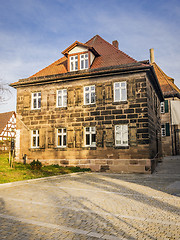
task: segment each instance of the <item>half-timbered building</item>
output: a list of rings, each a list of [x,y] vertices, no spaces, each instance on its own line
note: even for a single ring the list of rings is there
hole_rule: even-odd
[[[16,113],[13,111],[10,112],[0,113],[0,149],[3,150],[8,150],[9,144],[10,146],[11,139],[13,139],[15,138],[16,128]]]

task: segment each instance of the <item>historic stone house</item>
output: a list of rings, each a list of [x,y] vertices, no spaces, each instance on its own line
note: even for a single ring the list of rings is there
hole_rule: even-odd
[[[160,113],[161,111],[161,125],[162,147],[162,156],[179,155],[180,153],[180,90],[176,84],[175,83],[173,78],[166,75],[162,69],[158,66],[154,59],[154,49],[150,49],[150,54],[151,64],[154,68],[157,77],[164,97],[164,102],[161,102]]]
[[[17,89],[17,128],[16,151],[16,160],[21,161],[25,153],[29,161],[36,159],[40,160],[43,164],[50,164],[54,163],[62,165],[70,165],[84,167],[89,167],[94,171],[129,172],[151,172],[156,159],[161,153],[161,143],[160,102],[163,101],[163,96],[156,76],[153,68],[148,61],[143,61],[139,62],[130,57],[118,49],[118,42],[114,41],[110,44],[97,35],[84,44],[77,41],[62,52],[64,56],[49,66],[30,77],[19,81],[10,85]]]

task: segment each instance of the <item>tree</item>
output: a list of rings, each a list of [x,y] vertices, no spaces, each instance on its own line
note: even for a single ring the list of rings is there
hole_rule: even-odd
[[[8,85],[7,83],[3,83],[1,79],[0,81],[0,104],[7,103],[7,102],[11,97],[12,94],[9,88],[8,89]]]

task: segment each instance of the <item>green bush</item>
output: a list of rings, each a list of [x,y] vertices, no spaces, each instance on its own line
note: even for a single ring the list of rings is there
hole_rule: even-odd
[[[34,170],[40,170],[42,166],[42,164],[38,159],[37,161],[33,160],[30,164],[31,169]]]

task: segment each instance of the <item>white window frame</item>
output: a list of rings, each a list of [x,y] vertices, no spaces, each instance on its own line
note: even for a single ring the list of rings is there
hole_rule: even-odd
[[[161,102],[160,105],[161,113],[165,113],[165,106],[164,102]]]
[[[32,100],[31,107],[33,110],[40,109],[41,109],[41,92],[36,92],[32,93]],[[36,107],[34,107],[34,99],[36,102]],[[39,104],[39,98],[40,100],[40,107]]]
[[[80,70],[87,69],[88,69],[89,65],[88,60],[89,62],[88,53],[83,53],[85,54],[81,54],[80,57]],[[83,62],[83,67],[82,65]]]
[[[95,104],[96,102],[96,92],[95,85],[92,85],[88,86],[84,86],[84,105],[86,105]],[[89,102],[86,102],[86,94],[90,95],[89,96]],[[92,94],[93,92],[95,97],[94,98],[94,102],[92,102]],[[89,88],[87,91],[86,88]],[[94,88],[94,90],[91,89]]]
[[[57,95],[56,100],[56,106],[59,107],[67,107],[67,89],[61,89],[57,90],[57,92],[56,97]],[[59,97],[63,98],[62,99],[62,103],[60,106],[58,99],[59,101]]]
[[[124,82],[114,82],[114,102],[128,101],[127,100],[127,85],[126,81],[122,81]],[[125,90],[126,92],[125,97],[123,100],[122,95],[122,91]],[[117,98],[116,94],[116,90],[119,90],[119,99],[115,99]],[[118,84],[119,84],[119,86],[115,86]],[[125,86],[122,86],[123,85]]]
[[[115,146],[128,146],[128,126],[127,124],[123,124],[119,125],[115,125]],[[120,128],[120,133],[119,131],[120,136],[120,140],[117,139],[117,133],[118,135],[117,130],[117,128]],[[123,143],[124,137],[126,138],[125,140],[127,143]],[[117,143],[117,141],[120,141],[120,143]]]
[[[39,130],[33,130],[31,132],[31,148],[39,148]],[[33,141],[35,137],[35,146],[33,145]],[[35,131],[35,133],[33,132]]]
[[[84,137],[85,135],[85,141],[84,139],[85,143],[85,147],[96,147],[96,142],[97,141],[93,142],[93,136],[94,134],[96,139],[96,127],[85,127],[84,131],[85,131]],[[87,144],[86,140],[86,136],[89,135],[89,141],[90,139],[89,144]]]
[[[57,131],[57,147],[60,148],[66,148],[67,146],[67,129],[65,128],[58,128]],[[61,137],[61,145],[58,145],[58,138]],[[64,137],[66,138],[66,142],[65,140],[66,144],[64,144],[64,143]],[[61,130],[61,132],[58,131]]]
[[[164,137],[166,136],[166,128],[165,124],[162,124],[161,127],[161,136]]]
[[[77,71],[78,69],[78,55],[74,55],[69,57],[70,63],[70,71]]]

